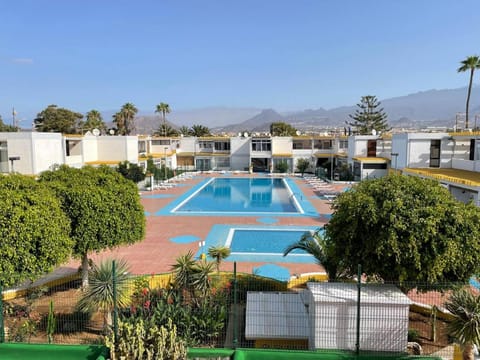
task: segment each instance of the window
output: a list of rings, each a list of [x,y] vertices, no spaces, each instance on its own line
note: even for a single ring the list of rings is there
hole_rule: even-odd
[[[0,173],[6,173],[9,171],[8,160],[7,142],[5,141],[0,141]]]
[[[309,140],[293,140],[293,149],[298,150],[306,149],[307,150],[311,149],[311,141]]]
[[[470,145],[469,160],[475,160],[475,139],[471,139],[470,141]]]
[[[252,142],[252,151],[263,152],[267,151],[271,151],[271,140],[269,139],[253,139]]]
[[[387,169],[387,164],[385,163],[364,163],[363,165],[363,169]]]
[[[348,149],[348,140],[340,140],[339,143],[339,148],[342,149]]]
[[[315,140],[314,143],[314,149],[328,150],[332,149],[332,140]]]
[[[220,168],[229,168],[230,166],[230,158],[228,157],[220,157],[216,158],[216,166]]]
[[[212,142],[208,142],[202,141],[200,142],[199,143],[199,148],[202,149],[212,149]]]
[[[151,142],[152,146],[171,145],[170,144],[170,140],[152,140]]]
[[[431,140],[430,153],[430,167],[440,167],[440,151],[441,141],[439,140]]]
[[[214,149],[218,151],[229,151],[230,149],[230,142],[215,142],[214,145]]]

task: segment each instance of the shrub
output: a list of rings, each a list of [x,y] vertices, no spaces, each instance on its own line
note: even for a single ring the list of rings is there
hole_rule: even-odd
[[[409,342],[418,342],[418,341],[420,337],[419,331],[415,329],[409,329],[407,338]]]

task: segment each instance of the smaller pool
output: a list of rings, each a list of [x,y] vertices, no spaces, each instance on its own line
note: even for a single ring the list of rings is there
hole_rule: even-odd
[[[282,256],[286,248],[299,240],[305,232],[314,232],[319,228],[315,226],[268,226],[246,225],[219,225],[214,225],[207,237],[204,245],[195,256],[199,257],[202,252],[207,252],[209,247],[225,246],[231,248],[231,255],[224,261],[251,262],[304,263],[316,263],[315,258],[311,255],[301,250],[295,250],[291,252],[286,257]]]

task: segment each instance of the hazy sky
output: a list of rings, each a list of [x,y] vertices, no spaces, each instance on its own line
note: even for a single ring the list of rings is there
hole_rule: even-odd
[[[214,106],[273,108],[280,111],[322,107],[329,108],[356,103],[362,95],[373,94],[382,99],[424,90],[462,87],[468,84],[468,75],[456,73],[460,61],[469,55],[480,54],[480,0],[474,0],[235,0],[154,0],[150,1],[92,0],[1,0],[0,5],[0,114],[7,124],[11,121],[12,105],[17,109],[20,118],[37,113],[51,103],[82,112],[92,109],[117,110],[126,102],[132,102],[143,111],[153,111],[158,102],[167,102],[175,110]]]

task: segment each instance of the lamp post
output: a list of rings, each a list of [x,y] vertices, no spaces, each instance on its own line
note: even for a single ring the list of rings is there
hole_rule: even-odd
[[[168,147],[164,147],[165,163],[165,172],[164,170],[165,181],[167,181],[167,151]]]
[[[392,157],[396,158],[394,160],[394,165],[395,175],[397,172],[397,159],[399,154],[397,153],[391,153],[391,157]]]

